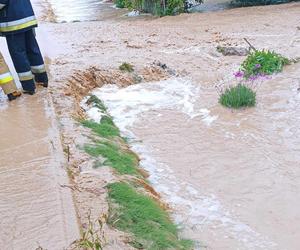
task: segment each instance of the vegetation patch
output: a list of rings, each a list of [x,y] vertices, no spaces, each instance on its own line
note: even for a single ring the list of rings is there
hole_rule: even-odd
[[[258,50],[251,52],[241,66],[241,69],[244,74],[244,76],[246,79],[260,75],[270,75],[274,73],[281,72],[283,68],[283,66],[289,64],[289,60],[281,55],[271,51],[265,50]]]
[[[98,137],[93,144],[88,144],[84,146],[84,150],[90,155],[97,158],[94,163],[94,167],[109,166],[116,170],[117,174],[124,175],[121,179],[129,181],[111,183],[106,187],[108,188],[109,210],[108,223],[122,231],[130,233],[132,239],[130,243],[134,248],[141,249],[159,250],[176,249],[181,250],[192,249],[193,241],[179,239],[177,226],[173,223],[163,205],[159,201],[159,196],[151,186],[147,182],[144,177],[147,176],[139,168],[139,160],[138,156],[129,150],[125,140],[120,136],[120,132],[113,122],[111,117],[107,114],[106,109],[103,104],[96,96],[88,100],[90,106],[94,107],[98,105],[105,115],[101,119],[99,124],[92,121],[83,121],[82,124],[92,130]],[[104,239],[103,235],[95,232],[92,223],[79,242],[81,246],[91,249],[102,249]],[[102,225],[100,224],[100,230]]]
[[[110,212],[109,223],[120,230],[131,233],[133,235],[132,246],[138,249],[162,250],[169,249],[192,249],[192,242],[188,240],[180,240],[178,237],[178,230],[169,217],[168,213],[163,209],[153,199],[146,195],[138,192],[129,184],[121,182],[119,182],[108,185],[110,204]]]
[[[155,0],[115,0],[115,3],[117,7],[122,8],[127,8],[131,10],[134,9],[142,12],[151,13],[154,15],[160,16],[169,15],[173,15],[181,13],[186,11],[194,5],[188,2],[189,1],[181,0],[163,0],[165,1]],[[198,5],[199,4],[203,2],[202,0],[197,0],[195,1]]]
[[[102,141],[98,141],[96,145],[85,145],[84,150],[93,157],[97,157],[101,156],[105,159],[103,165],[109,166],[116,170],[119,174],[123,175],[125,174],[137,176],[142,176],[138,170],[138,166],[139,160],[136,155],[130,152],[125,151],[118,146],[118,145],[111,142]],[[94,166],[99,166],[99,161],[98,163]]]
[[[78,240],[75,244],[77,248],[76,249],[82,249],[98,250],[102,250],[106,242],[106,238],[105,237],[103,228],[104,224],[104,222],[106,219],[104,215],[101,219],[100,217],[96,222],[92,222],[90,214],[88,216],[88,224],[86,229],[82,232],[82,236],[80,240]]]
[[[82,121],[82,125],[91,129],[92,129],[93,132],[102,137],[108,138],[116,136],[120,136],[120,132],[118,128],[115,125],[111,118],[112,117],[104,116],[101,119],[100,123],[97,123],[93,121],[89,120]]]
[[[86,104],[91,105],[93,105],[93,107],[97,107],[101,112],[106,113],[107,113],[107,110],[105,106],[101,100],[94,95],[91,95],[86,102]]]
[[[133,65],[132,65],[128,63],[125,62],[119,66],[119,68],[121,71],[132,72],[134,71],[134,69]]]
[[[240,84],[236,85],[238,86],[231,87],[225,90],[225,92],[221,94],[219,99],[219,103],[226,107],[238,109],[238,108],[255,106],[256,102],[256,93],[250,88],[244,85]]]

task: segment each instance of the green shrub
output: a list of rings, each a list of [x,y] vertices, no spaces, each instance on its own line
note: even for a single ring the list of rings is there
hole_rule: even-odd
[[[226,107],[238,109],[238,108],[255,106],[256,102],[256,94],[253,90],[246,86],[241,84],[236,85],[238,86],[231,87],[229,88],[220,96],[219,103]]]
[[[265,50],[261,50],[263,51],[255,51],[249,54],[245,61],[241,64],[241,69],[244,73],[244,78],[248,78],[252,76],[263,75],[270,75],[276,72],[281,72],[284,65],[287,65],[289,62],[289,60],[281,55],[271,51]]]
[[[110,205],[110,210],[109,223],[121,230],[126,232],[130,232],[133,236],[133,239],[131,243],[135,248],[140,249],[158,250],[171,249],[183,250],[184,249],[192,249],[192,242],[187,240],[180,240],[178,237],[178,230],[175,224],[170,219],[168,214],[156,201],[144,194],[137,192],[131,185],[121,182],[108,185]]]
[[[121,71],[132,72],[134,71],[134,69],[133,65],[132,65],[128,63],[125,62],[119,66],[119,68]]]
[[[184,10],[184,1],[182,0],[167,0],[166,3],[167,3],[166,5],[166,9],[164,14],[167,15],[172,15],[183,12]]]

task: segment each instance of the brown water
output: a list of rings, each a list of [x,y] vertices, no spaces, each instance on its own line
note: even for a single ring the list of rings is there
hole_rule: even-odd
[[[189,81],[181,79],[130,87],[123,89],[108,86],[93,92],[103,99],[125,134],[133,139],[132,148],[142,156],[141,165],[151,173],[150,180],[156,188],[171,205],[174,210],[174,218],[182,226],[184,235],[197,241],[198,247],[205,246],[209,249],[280,249],[298,250],[300,246],[300,213],[298,208],[300,204],[300,112],[300,93],[298,89],[300,85],[300,65],[289,66],[284,74],[278,75],[272,80],[263,83],[258,91],[258,102],[257,107],[245,110],[233,111],[221,107],[216,101],[218,97],[214,89],[200,89]]]
[[[120,18],[128,12],[127,10],[115,9],[113,2],[108,2],[96,0],[63,0],[65,1],[57,0],[49,0],[54,13],[55,13],[55,18],[57,22],[65,22],[88,21],[99,21],[107,19],[115,19]]]
[[[297,90],[299,83],[299,65],[294,65],[285,69],[285,73],[277,76],[272,80],[264,83],[258,91],[258,104],[256,108],[235,112],[220,107],[217,103],[218,94],[212,86],[219,76],[229,74],[229,70],[236,63],[240,63],[243,58],[229,57],[222,57],[215,52],[216,45],[221,41],[231,44],[244,45],[242,37],[248,37],[258,48],[270,48],[290,56],[299,56],[299,39],[298,16],[299,5],[285,5],[282,11],[280,6],[262,8],[238,9],[216,13],[162,18],[151,22],[135,22],[129,23],[97,22],[57,25],[57,32],[61,40],[77,48],[79,52],[70,55],[69,64],[64,64],[60,69],[63,75],[66,71],[72,72],[73,68],[87,67],[91,65],[117,67],[123,61],[131,61],[137,65],[151,62],[157,58],[177,69],[181,67],[188,71],[193,79],[173,79],[158,83],[136,85],[123,90],[107,87],[99,90],[98,94],[104,100],[123,132],[130,134],[133,149],[142,156],[142,166],[151,172],[150,180],[154,186],[172,206],[175,220],[182,226],[184,235],[199,242],[198,247],[203,246],[209,249],[278,249],[298,250],[300,230],[299,197],[299,94]],[[87,36],[78,38],[78,32],[83,32]],[[267,9],[271,15],[265,15]],[[191,23],[200,24],[191,27]]]
[[[0,118],[1,122],[0,137],[0,250],[23,250],[36,249],[40,246],[44,249],[59,250],[66,248],[79,237],[79,232],[75,210],[70,189],[63,187],[69,183],[65,167],[66,165],[51,99],[46,90],[39,88],[36,96],[24,96],[12,103],[8,103],[6,97],[0,92]],[[56,53],[54,42],[47,43],[48,36],[42,36],[41,47],[47,51],[44,56],[51,56]],[[4,41],[2,40],[0,45],[1,51],[4,55],[16,79],[16,75]],[[46,31],[39,29],[38,37]]]
[[[52,116],[53,112],[47,101],[46,92],[43,91],[34,97],[23,98],[17,102],[9,104],[4,108],[1,104],[0,154],[0,248],[4,250],[14,250],[35,249],[40,246],[46,249],[60,250],[67,246],[78,237],[78,230],[76,217],[70,190],[60,186],[68,184],[68,178],[63,167],[65,163],[55,122]]]

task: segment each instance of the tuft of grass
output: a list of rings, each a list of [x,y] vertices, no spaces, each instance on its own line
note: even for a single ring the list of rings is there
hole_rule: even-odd
[[[281,55],[276,53],[272,51],[264,50],[258,51],[258,50],[250,53],[246,59],[241,65],[241,69],[244,73],[244,77],[248,79],[249,78],[253,76],[262,75],[270,75],[277,72],[281,72],[283,68],[283,66],[289,64],[289,60]]]
[[[92,222],[90,213],[89,212],[88,219],[88,223],[87,228],[82,234],[82,235],[81,239],[76,242],[76,247],[78,247],[78,249],[85,248],[83,249],[98,250],[102,250],[106,242],[106,238],[105,237],[103,228],[104,224],[104,220],[106,220],[106,216],[104,216],[104,215],[95,222]]]
[[[94,107],[96,107],[101,110],[101,111],[106,113],[107,111],[107,109],[103,103],[97,96],[93,95],[91,95],[86,102],[88,105],[92,103]]]
[[[256,94],[253,90],[246,86],[241,84],[236,85],[238,86],[231,87],[229,88],[220,96],[219,103],[226,107],[238,109],[238,108],[255,106],[256,102]]]
[[[114,123],[111,117],[107,116],[103,116],[101,119],[100,123],[97,123],[93,121],[89,120],[85,120],[81,122],[83,126],[90,128],[90,129],[98,135],[102,137],[108,138],[118,136],[120,136],[120,132],[119,130]]]
[[[158,203],[146,195],[139,193],[129,184],[121,182],[116,182],[118,183],[109,184],[108,188],[110,204],[110,216],[108,222],[119,229],[130,233],[134,236],[131,245],[139,249],[159,250],[172,249],[192,249],[193,242],[186,240],[180,240],[178,237],[178,230],[175,224],[170,219],[167,212],[160,207]]]
[[[133,65],[132,65],[128,63],[125,62],[119,66],[119,68],[121,71],[132,72],[134,71],[134,69]]]
[[[141,176],[141,175],[138,170],[138,163],[139,161],[133,153],[125,152],[118,146],[112,143],[108,142],[99,142],[98,144],[94,145],[85,145],[85,147],[84,148],[86,152],[92,156],[97,157],[101,156],[102,157],[106,159],[103,164],[103,165],[110,166],[116,170],[119,174],[126,174],[130,175]],[[96,164],[95,167],[97,166]]]

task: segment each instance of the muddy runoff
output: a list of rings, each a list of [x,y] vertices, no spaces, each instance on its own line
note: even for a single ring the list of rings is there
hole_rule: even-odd
[[[92,92],[104,102],[125,136],[130,138],[130,146],[142,159],[141,166],[150,173],[149,179],[154,187],[171,206],[174,218],[181,227],[184,236],[191,238],[197,242],[197,249],[203,247],[210,249],[299,249],[299,213],[297,201],[300,197],[299,153],[300,147],[299,143],[300,133],[299,125],[300,117],[298,110],[300,98],[299,85],[299,63],[286,68],[285,72],[262,84],[258,90],[258,105],[254,108],[236,111],[222,108],[217,102],[218,96],[214,88],[202,88],[189,79],[174,77],[166,80],[121,87],[114,85],[106,85]],[[90,112],[89,116],[98,120],[94,112]]]
[[[116,22],[112,21],[54,24],[50,25],[55,37],[73,51],[52,62],[53,82],[52,96],[61,127],[65,148],[69,149],[70,165],[74,195],[77,202],[79,218],[84,228],[88,211],[90,207],[94,218],[108,211],[105,185],[116,178],[108,168],[93,169],[91,159],[77,147],[85,143],[90,133],[75,122],[74,113],[86,118],[87,113],[80,108],[79,102],[95,88],[95,92],[107,105],[117,124],[130,139],[131,147],[142,159],[141,166],[150,172],[150,181],[165,201],[171,205],[174,218],[182,228],[184,237],[194,239],[200,247],[210,249],[298,249],[299,221],[298,203],[299,193],[299,176],[297,169],[299,164],[297,140],[299,136],[297,106],[298,100],[299,65],[288,66],[283,73],[264,83],[258,90],[258,107],[237,112],[221,108],[217,103],[218,96],[214,86],[219,79],[233,72],[242,61],[244,57],[230,56],[224,57],[216,52],[217,45],[244,47],[243,37],[247,38],[258,48],[268,48],[289,57],[299,56],[299,4],[237,9],[220,12],[166,17],[146,22],[142,20]],[[124,61],[132,63],[138,70],[155,58],[174,68],[186,72],[187,76],[152,79],[149,83],[131,85],[121,81],[117,69]],[[106,233],[111,249],[127,249],[126,240],[128,236],[110,229]],[[106,70],[82,75],[83,69],[92,66]],[[73,79],[65,90],[67,79],[72,75]],[[78,36],[78,32],[85,33],[84,37]],[[111,81],[119,87],[109,85]]]

